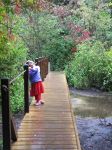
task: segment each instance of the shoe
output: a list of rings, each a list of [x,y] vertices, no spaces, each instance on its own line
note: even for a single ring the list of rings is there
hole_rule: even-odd
[[[41,101],[40,99],[40,103],[43,104],[46,102],[42,100]]]
[[[41,104],[40,100],[38,103],[37,101],[35,105],[37,106],[41,105]]]

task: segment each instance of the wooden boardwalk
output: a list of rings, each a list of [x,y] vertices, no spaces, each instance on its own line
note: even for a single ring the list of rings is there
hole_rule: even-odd
[[[45,92],[43,95],[43,100],[45,100],[45,104],[40,106],[34,106],[33,103],[30,107],[30,112],[27,114],[25,116],[18,131],[18,141],[12,144],[12,150],[81,150],[80,147],[79,139],[78,134],[76,127],[74,123],[74,118],[71,106],[68,87],[64,73],[52,72],[50,72],[44,82]]]

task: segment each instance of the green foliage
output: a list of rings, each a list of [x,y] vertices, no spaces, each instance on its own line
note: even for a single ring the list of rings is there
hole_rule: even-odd
[[[16,79],[18,80],[12,84],[10,90],[11,98],[10,96],[11,109],[13,113],[17,113],[21,111],[22,112],[23,112],[24,106],[24,87],[23,78],[18,78],[20,79]]]
[[[10,4],[11,1],[9,0],[2,0],[4,4],[8,4],[6,5]]]
[[[32,20],[35,20],[35,23],[33,24],[33,28],[30,33],[30,36],[28,37],[34,37],[30,39],[30,46],[32,43],[32,45],[29,52],[29,58],[34,60],[36,57],[45,56],[49,57],[51,64],[51,69],[54,70],[63,70],[65,65],[66,65],[71,56],[71,49],[73,45],[73,40],[71,39],[66,40],[65,41],[64,36],[69,34],[68,30],[62,25],[61,24],[59,19],[58,18],[58,17],[48,13],[41,12],[38,14],[32,14]]]
[[[52,44],[50,43],[46,43],[49,45],[46,45],[45,50],[46,55],[49,57],[51,64],[51,70],[63,70],[68,62],[70,61],[72,53],[71,52],[71,48],[73,45],[72,41],[66,41],[62,38],[57,38],[59,39],[53,39],[51,40]]]
[[[69,84],[78,88],[87,88],[94,87],[102,90],[106,90],[111,91],[112,89],[112,58],[110,55],[108,56],[104,49],[102,44],[100,43],[102,42],[94,41],[92,42],[86,42],[78,47],[79,51],[76,54],[74,58],[69,64],[66,68],[65,72],[66,72]]]
[[[17,31],[16,30],[14,31],[18,32],[20,37],[22,37],[22,38],[24,41],[27,47],[29,48],[28,53],[28,59],[36,60],[34,59],[37,58],[41,56],[42,56],[42,49],[45,37],[42,40],[41,35],[41,31],[42,27],[40,26],[42,26],[39,22],[40,19],[41,21],[41,14],[43,15],[40,11],[40,15],[39,13],[34,11],[35,12],[31,11],[27,10],[27,13],[29,13],[24,15],[27,15],[24,17],[22,17],[24,21],[25,20],[27,21],[25,22],[27,23],[24,23],[22,27],[23,27],[22,29],[24,30],[20,31],[21,30]],[[29,17],[26,19],[26,17],[25,19],[26,16]],[[28,19],[29,22],[27,22]],[[20,20],[17,21],[20,22]],[[28,14],[29,14],[30,14],[29,16]]]
[[[0,78],[7,78],[12,79],[20,73],[23,69],[23,65],[26,60],[27,54],[28,49],[26,47],[24,41],[20,38],[22,37],[18,36],[16,30],[18,30],[18,26],[17,18],[16,16],[14,21],[15,23],[13,27],[13,33],[12,30],[9,34],[8,27],[9,26],[11,26],[11,22],[9,22],[7,23],[3,18],[0,30],[0,66]],[[15,85],[15,82],[13,87],[12,85],[11,89],[11,96],[10,98],[12,109],[13,112],[21,110],[23,107],[23,93],[22,91],[23,89],[21,84],[23,84],[23,82],[19,82],[19,84]],[[19,29],[21,31],[23,27],[23,22],[19,22],[22,24],[19,24],[20,28]],[[12,16],[13,17],[14,14],[11,14],[10,12],[10,20]],[[19,94],[19,98],[18,96]],[[17,86],[18,85],[18,88]]]
[[[0,38],[0,59],[4,59],[8,56],[10,55],[10,51],[9,46],[10,42],[9,44],[7,36],[5,33],[3,33]]]
[[[108,56],[109,57],[111,57],[112,59],[112,48],[111,46],[110,50],[109,50],[105,52]]]
[[[65,66],[70,59],[71,55],[71,49],[73,46],[73,40],[71,39],[67,39],[69,40],[64,39],[64,36],[68,34],[68,30],[62,26],[61,26],[59,21],[57,17],[52,15],[46,14],[47,15],[43,14],[39,17],[39,20],[38,24],[40,25],[39,29],[39,37],[38,37],[41,43],[41,48],[40,46],[43,55],[49,57],[51,64],[51,69],[54,70],[63,70]]]
[[[6,57],[2,59],[0,59],[0,64],[3,64],[0,67],[0,75],[1,79],[2,77],[4,78],[9,77],[7,78],[11,79],[18,75],[23,69],[23,65],[26,59],[26,55],[27,49],[24,45],[24,43],[19,39],[18,43],[17,41],[15,42],[11,42],[9,45],[9,49],[11,49],[11,51],[10,55],[6,55]],[[23,95],[23,80],[19,79],[19,82],[17,79],[17,85],[15,82],[13,86],[11,86],[10,93],[11,91],[10,99],[12,111],[15,112],[21,111],[23,108],[23,100],[24,102]]]
[[[1,49],[0,54],[0,62],[2,65],[0,67],[0,75],[1,79],[3,77],[7,77],[11,78],[14,77],[15,73],[16,75],[19,69],[19,71],[22,69],[20,69],[24,62],[25,62],[27,49],[24,45],[24,44],[19,38],[19,40],[15,42],[11,42],[7,43],[8,45],[8,49],[7,48],[6,51],[2,51]],[[10,53],[7,53],[7,52],[9,49]]]

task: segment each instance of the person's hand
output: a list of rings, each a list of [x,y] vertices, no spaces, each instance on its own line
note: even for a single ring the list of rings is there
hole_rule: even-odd
[[[29,70],[31,70],[31,67],[29,67]]]

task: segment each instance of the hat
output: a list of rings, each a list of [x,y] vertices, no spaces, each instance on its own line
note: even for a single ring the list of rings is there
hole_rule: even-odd
[[[29,60],[25,63],[29,65],[34,65],[35,63],[33,61]]]

